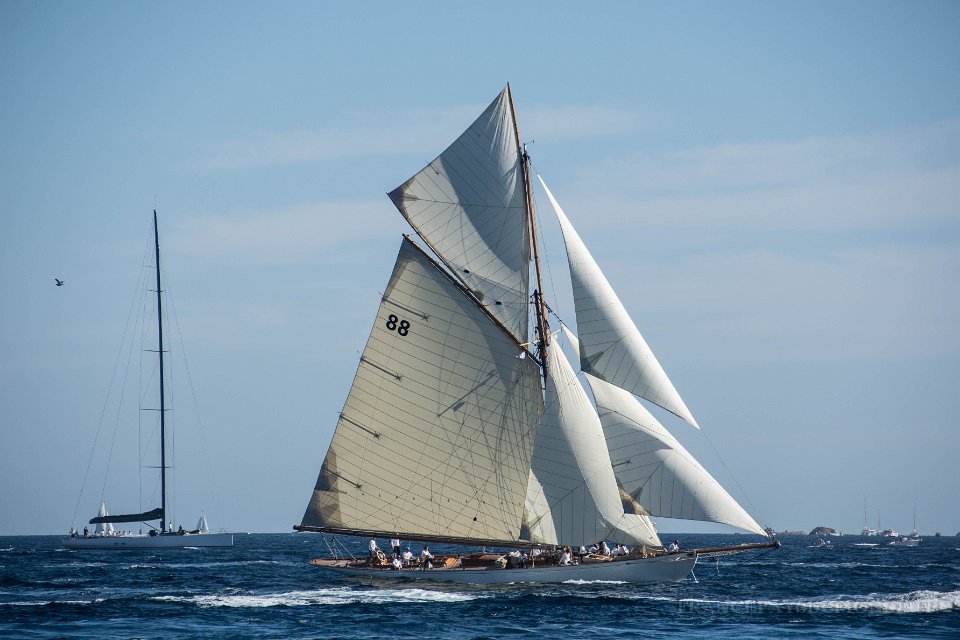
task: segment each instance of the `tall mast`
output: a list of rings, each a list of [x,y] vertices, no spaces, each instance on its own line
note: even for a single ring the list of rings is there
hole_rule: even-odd
[[[523,169],[522,174],[525,190],[525,204],[527,213],[530,236],[537,280],[537,288],[534,293],[535,310],[537,322],[537,332],[539,343],[539,355],[542,368],[542,372],[545,384],[547,373],[547,361],[549,338],[548,324],[545,312],[545,304],[543,298],[543,289],[532,198],[531,184],[529,176],[529,156],[526,152],[525,145],[521,145],[515,107],[509,83],[507,89],[514,126],[517,148],[521,155]]]
[[[165,407],[163,339],[161,295],[160,258],[157,213],[154,209],[153,214],[155,237],[155,255],[157,306],[158,338],[160,405],[161,476],[161,531],[166,531],[166,475],[167,467],[166,463],[165,428]]]

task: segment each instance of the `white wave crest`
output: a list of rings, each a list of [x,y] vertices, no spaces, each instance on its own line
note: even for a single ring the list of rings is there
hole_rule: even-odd
[[[863,611],[877,611],[891,613],[931,613],[960,610],[960,591],[943,592],[920,590],[901,594],[871,594],[864,596],[840,595],[823,599],[749,600],[734,601],[697,599],[679,599],[680,605],[703,605],[717,607],[730,607],[737,610],[771,608],[793,611],[804,610]]]
[[[604,584],[628,584],[624,581],[612,580],[595,580],[573,579],[562,581],[562,584],[579,585]]]
[[[482,597],[461,593],[415,589],[357,590],[345,587],[304,591],[294,591],[270,594],[246,594],[179,596],[156,596],[153,600],[172,602],[192,603],[202,607],[241,607],[254,608],[286,606],[337,605],[360,603],[387,604],[420,603],[453,603],[469,601]]]

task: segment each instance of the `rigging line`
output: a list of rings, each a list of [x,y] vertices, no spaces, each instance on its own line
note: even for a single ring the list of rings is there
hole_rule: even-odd
[[[119,346],[113,369],[98,424],[97,429],[81,484],[80,490],[71,523],[75,522],[84,491],[89,472],[100,435],[116,376],[117,370],[127,337],[131,317],[136,306],[137,299],[141,289],[141,283],[143,279],[143,270],[141,269],[124,326],[121,342]],[[149,249],[149,243],[145,252],[145,256]]]
[[[752,511],[755,513],[757,512],[756,506],[752,502],[749,495],[739,481],[733,472],[720,454],[707,432],[701,429],[704,436],[723,466],[727,471],[738,487],[741,493],[748,503]]]
[[[559,300],[557,289],[552,272],[552,259],[550,255],[550,248],[546,242],[542,249],[546,264],[546,268],[551,289],[551,294],[552,298],[555,302]],[[539,237],[544,238],[542,216],[536,216],[535,219],[540,232]],[[529,160],[533,175],[540,175],[534,164],[533,158],[531,156]],[[536,199],[535,191],[531,187],[531,191],[534,207],[536,210],[540,209]],[[560,319],[560,316],[554,312],[544,303],[550,313]]]
[[[101,492],[101,502],[104,497],[117,436],[122,412],[124,398],[126,397],[126,391],[129,372],[132,360],[133,350],[134,344],[132,339],[128,347],[127,361],[122,382],[120,394],[118,401],[115,423],[106,465],[103,484]]]
[[[166,437],[168,441],[166,448],[169,452],[169,460],[166,465],[170,471],[168,482],[167,499],[170,505],[165,516],[168,522],[176,522],[177,492],[176,435],[176,415],[174,397],[174,376],[175,370],[173,357],[163,361],[165,365],[166,378],[160,388],[164,391],[167,397],[160,399],[160,406],[165,406],[169,416],[161,414],[160,419],[166,420],[165,425]],[[166,262],[159,263],[161,279],[160,290],[168,294],[163,298],[166,302],[166,306],[169,310],[171,297],[169,280],[166,268]],[[168,345],[166,351],[169,352],[172,345]],[[169,316],[166,320],[169,329]],[[163,447],[163,438],[161,438],[161,447]],[[162,353],[157,355],[162,358]],[[164,450],[163,455],[168,453]],[[158,305],[162,303],[158,300]]]

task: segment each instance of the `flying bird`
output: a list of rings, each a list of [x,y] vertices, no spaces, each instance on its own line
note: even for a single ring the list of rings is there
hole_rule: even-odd
[[[65,281],[58,278],[55,278],[56,286],[58,286],[59,287],[64,285],[65,283]]]

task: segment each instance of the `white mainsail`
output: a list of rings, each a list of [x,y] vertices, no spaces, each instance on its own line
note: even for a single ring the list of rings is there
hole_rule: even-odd
[[[578,335],[581,343],[580,362],[582,370],[633,393],[679,416],[695,427],[699,426],[626,311],[620,300],[541,177],[541,183],[559,219],[566,247],[573,289]]]
[[[624,490],[651,515],[674,518],[722,523],[765,536],[765,531],[671,434],[628,392],[588,374],[584,374],[595,398],[613,469]]]
[[[651,521],[641,514],[625,513],[598,416],[561,350],[554,350],[549,358],[545,407],[536,438],[527,498],[526,533],[530,540],[546,543],[577,546],[605,539],[619,542],[638,543],[653,547],[661,545]]]
[[[522,343],[527,343],[529,298],[529,228],[525,203],[526,195],[520,149],[510,94],[507,86],[471,126],[439,156],[422,170],[390,193],[389,197],[419,235],[494,316]]]
[[[536,427],[543,409],[538,366],[532,358],[518,359],[518,344],[411,240],[405,238],[301,526],[333,527],[405,534],[515,541],[519,538]]]

